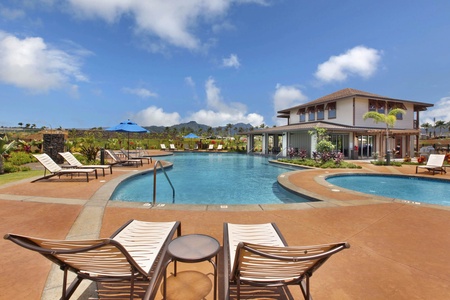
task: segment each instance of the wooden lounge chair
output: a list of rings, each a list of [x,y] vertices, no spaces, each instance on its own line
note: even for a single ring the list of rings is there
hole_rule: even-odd
[[[121,151],[122,154],[128,159],[136,159],[141,160],[141,165],[142,163],[142,161],[145,160],[150,164],[152,162],[152,158],[147,156],[133,155],[131,153],[129,154],[126,150],[122,148]]]
[[[236,285],[236,298],[240,300],[240,295],[244,285],[271,288],[281,286],[288,295],[287,287],[289,285],[299,285],[305,299],[312,299],[310,292],[310,278],[319,267],[334,254],[349,247],[349,243],[339,243],[322,245],[289,247],[275,224],[271,223],[247,225],[224,223],[224,266],[225,274],[224,278],[225,294],[225,299],[230,299],[231,290],[229,286]]]
[[[143,164],[141,160],[139,159],[122,159],[116,155],[114,151],[110,150],[105,150],[106,153],[113,159],[114,163],[114,164],[129,165],[134,165],[137,167],[138,167],[140,163],[141,167]]]
[[[416,174],[418,173],[418,169],[421,168],[427,169],[428,171],[433,173],[434,176],[435,172],[440,172],[441,174],[446,173],[446,170],[444,166],[443,166],[445,158],[445,155],[437,154],[430,154],[426,165],[417,165],[416,168]]]
[[[51,157],[44,153],[45,154],[32,154],[44,167],[44,176],[32,181],[33,182],[40,180],[47,179],[56,176],[66,175],[81,174],[86,174],[86,179],[89,183],[89,174],[94,172],[96,178],[98,178],[97,171],[96,169],[90,168],[83,169],[77,168],[63,168],[57,164]],[[47,169],[51,173],[46,176]]]
[[[119,282],[128,289],[129,299],[133,299],[135,284],[144,281],[149,283],[144,299],[153,299],[158,285],[161,279],[162,269],[164,265],[164,257],[169,243],[175,234],[181,236],[181,226],[179,222],[146,222],[134,220],[130,220],[115,232],[110,238],[87,240],[51,240],[12,234],[7,234],[3,237],[25,248],[39,253],[59,266],[64,273],[62,292],[62,299],[69,299],[83,279],[99,282]],[[75,273],[76,277],[71,285],[67,288],[67,277],[69,271]]]
[[[71,166],[75,168],[88,169],[101,169],[103,172],[103,176],[105,176],[105,169],[109,169],[110,170],[110,174],[112,174],[112,165],[84,165],[70,152],[60,152],[59,155],[61,155],[69,164]]]

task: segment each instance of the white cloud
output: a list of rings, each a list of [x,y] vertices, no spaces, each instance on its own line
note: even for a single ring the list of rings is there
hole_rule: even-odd
[[[23,18],[25,16],[25,12],[23,10],[15,9],[11,9],[0,5],[0,16],[5,20],[15,20]]]
[[[153,106],[151,106],[132,116],[133,120],[142,126],[153,126],[151,125],[160,126],[169,126],[179,124],[181,119],[180,115],[177,112],[169,113],[164,112],[162,108],[160,108]]]
[[[133,94],[142,98],[157,97],[159,96],[157,94],[152,92],[149,90],[142,88],[130,89],[132,88],[123,88],[122,91],[129,94]]]
[[[237,55],[233,54],[231,54],[229,58],[224,58],[222,62],[224,67],[232,67],[236,68],[236,69],[240,67],[240,63],[238,58]]]
[[[331,56],[329,60],[319,65],[315,75],[320,80],[326,82],[341,81],[345,81],[349,76],[353,75],[360,76],[364,78],[368,78],[374,74],[378,68],[378,64],[381,59],[382,52],[372,48],[368,48],[364,46],[356,46],[345,53],[335,56]]]
[[[444,121],[449,122],[450,120],[450,110],[448,109],[450,106],[450,97],[442,97],[432,108],[428,108],[428,110],[421,113],[420,117],[421,117],[420,123],[419,125],[426,123],[434,124],[434,121]]]
[[[195,34],[195,30],[200,22],[205,22],[210,23],[212,27],[218,23],[222,24],[225,17],[231,5],[236,4],[251,4],[266,5],[266,1],[256,0],[173,0],[169,1],[165,0],[154,0],[150,1],[134,0],[69,0],[75,14],[83,18],[100,18],[110,23],[114,23],[122,17],[132,17],[135,23],[135,31],[146,35],[155,36],[166,43],[179,47],[195,50],[201,49],[205,46]],[[160,51],[165,47],[158,41],[154,41],[153,46],[148,46],[156,51]]]
[[[132,116],[131,118],[143,126],[149,126],[153,125],[160,126],[169,126],[183,122],[196,121],[197,123],[204,124],[214,127],[223,126],[229,123],[233,124],[238,123],[249,123],[254,126],[258,126],[264,122],[264,117],[256,113],[247,113],[247,109],[246,105],[237,102],[227,103],[222,98],[220,89],[217,87],[213,78],[209,78],[205,83],[206,101],[206,108],[189,114],[182,118],[178,112],[169,113],[165,113],[162,108],[152,106],[145,109]]]
[[[44,92],[50,90],[70,86],[71,80],[80,81],[87,81],[87,77],[80,71],[80,58],[46,44],[42,38],[38,37],[30,37],[22,39],[7,33],[0,31],[0,81],[4,83],[31,90],[35,92]]]
[[[278,84],[277,83],[275,92],[273,96],[274,113],[275,113],[273,118],[274,122],[278,125],[286,125],[286,121],[276,117],[277,111],[289,108],[303,103],[308,99],[302,92],[302,91],[295,86],[286,86]]]
[[[195,87],[195,83],[193,79],[191,78],[193,77],[188,76],[186,77],[185,78],[185,82],[187,85],[191,87]]]
[[[185,121],[195,120],[197,123],[206,124],[214,127],[219,126],[223,126],[229,123],[235,124],[236,123],[249,123],[254,126],[258,126],[264,122],[264,118],[260,115],[255,113],[247,113],[247,108],[244,104],[236,102],[230,103],[226,103],[222,98],[220,89],[217,87],[213,78],[209,78],[205,83],[206,101],[206,108],[196,112],[187,117]]]

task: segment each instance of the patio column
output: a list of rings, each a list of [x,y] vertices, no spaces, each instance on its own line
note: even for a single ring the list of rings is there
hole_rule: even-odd
[[[269,134],[265,133],[262,135],[262,139],[261,154],[268,154],[268,135]]]
[[[249,134],[247,137],[247,153],[249,153],[253,151],[254,143],[254,136],[253,134]]]
[[[283,132],[282,137],[282,156],[286,157],[288,153],[287,154],[287,150],[289,146],[289,133],[287,132]]]
[[[273,147],[278,148],[279,142],[279,136],[278,134],[274,134],[273,137]]]

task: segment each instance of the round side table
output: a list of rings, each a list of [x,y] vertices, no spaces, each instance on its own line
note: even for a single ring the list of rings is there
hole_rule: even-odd
[[[176,262],[191,263],[195,263],[204,261],[208,261],[213,265],[214,271],[214,299],[216,299],[217,291],[217,255],[220,250],[220,244],[216,239],[210,236],[201,234],[191,234],[178,237],[171,241],[168,247],[169,260],[166,265],[164,273],[163,294],[164,300],[166,297],[166,270],[170,262],[174,262],[174,277],[177,273],[177,269]]]

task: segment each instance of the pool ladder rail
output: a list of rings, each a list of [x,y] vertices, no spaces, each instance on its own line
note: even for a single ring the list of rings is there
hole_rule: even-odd
[[[161,162],[162,161],[156,160],[158,161],[155,161],[153,172],[153,201],[152,205],[155,206],[156,202],[156,183],[157,167],[158,163],[159,164],[160,168],[165,176],[171,187],[173,192],[173,199],[172,203],[175,203],[175,191],[174,187],[165,170]]]

